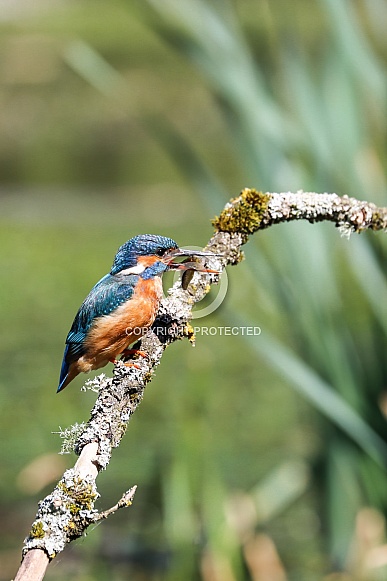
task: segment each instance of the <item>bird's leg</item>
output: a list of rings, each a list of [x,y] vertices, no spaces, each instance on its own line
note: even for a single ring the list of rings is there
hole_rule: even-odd
[[[122,360],[132,355],[135,355],[143,357],[147,357],[147,355],[145,352],[135,348],[130,349],[128,348],[122,351],[120,360],[123,361],[124,365],[130,367],[135,367],[136,369],[140,369],[140,366],[132,361],[126,362]],[[117,360],[114,359],[113,362],[115,363]]]
[[[121,353],[122,357],[127,357],[130,355],[138,355],[143,357],[147,357],[147,355],[145,352],[138,349],[137,349],[131,348],[133,349],[123,349],[125,350]]]
[[[130,367],[135,367],[136,369],[140,369],[140,366],[133,362],[123,362],[125,366]],[[116,364],[120,361],[114,358],[112,358],[108,360],[115,365]]]
[[[143,357],[147,357],[147,355],[145,352],[138,349],[133,348],[131,349],[124,349],[122,353],[121,354],[121,360],[131,355],[137,355]],[[140,367],[133,362],[124,362],[124,365],[129,366],[133,366],[138,369],[140,369]]]

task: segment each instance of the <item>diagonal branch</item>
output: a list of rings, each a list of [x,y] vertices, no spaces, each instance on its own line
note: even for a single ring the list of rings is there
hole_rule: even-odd
[[[151,329],[141,340],[141,349],[147,356],[136,361],[136,366],[126,366],[122,361],[115,365],[112,378],[108,378],[103,374],[85,385],[99,392],[88,423],[81,426],[81,433],[76,435],[74,449],[79,456],[74,468],[67,470],[51,494],[39,503],[38,513],[23,546],[23,561],[14,581],[38,580],[43,579],[48,563],[65,548],[66,544],[84,534],[90,524],[107,517],[120,508],[131,504],[136,488],[131,488],[114,507],[100,513],[93,507],[98,496],[95,480],[100,470],[107,469],[113,448],[119,445],[131,417],[142,400],[146,386],[151,380],[155,369],[159,364],[165,348],[178,339],[187,338],[194,343],[193,330],[189,322],[192,316],[192,307],[208,293],[210,285],[219,281],[219,275],[192,272],[192,279],[176,283],[162,302],[156,319]],[[205,260],[207,267],[220,272],[228,265],[237,265],[242,259],[241,248],[251,234],[277,223],[303,219],[313,222],[326,220],[333,222],[345,235],[366,230],[387,230],[387,208],[378,208],[373,204],[334,194],[298,193],[262,193],[252,189],[245,189],[238,197],[231,200],[213,223],[216,230],[205,249],[223,256]]]

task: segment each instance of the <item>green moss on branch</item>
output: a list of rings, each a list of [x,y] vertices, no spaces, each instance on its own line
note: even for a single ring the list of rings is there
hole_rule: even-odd
[[[261,225],[262,219],[266,212],[271,198],[270,194],[265,194],[254,189],[245,188],[237,198],[231,199],[219,216],[215,217],[212,223],[216,230],[219,232],[239,233],[246,237],[251,234],[257,231]]]

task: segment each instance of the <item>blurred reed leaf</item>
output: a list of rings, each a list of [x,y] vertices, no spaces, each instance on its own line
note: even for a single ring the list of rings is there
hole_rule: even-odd
[[[242,337],[249,345],[252,350],[260,354],[264,361],[284,377],[295,390],[310,401],[312,405],[343,431],[382,467],[387,467],[387,444],[347,403],[343,398],[318,376],[316,372],[303,361],[293,352],[286,348],[283,343],[272,337],[266,332],[258,338],[246,334]],[[252,325],[251,321],[227,311],[227,320],[230,324],[247,327]]]
[[[95,89],[106,96],[111,97],[119,90],[123,90],[126,84],[124,78],[96,51],[87,43],[81,40],[74,40],[66,46],[63,52],[64,61],[72,68],[86,81]]]
[[[380,265],[376,258],[374,251],[369,240],[365,238],[352,237],[351,242],[346,248],[348,258],[352,268],[352,274],[359,284],[373,311],[376,319],[387,335],[387,282],[385,274],[381,270]]]
[[[276,515],[280,514],[285,510],[306,491],[310,483],[310,470],[306,462],[299,460],[289,460],[278,466],[265,477],[250,493],[256,507],[257,515],[257,522],[261,523],[273,519]]]
[[[151,116],[143,120],[151,135],[157,140],[176,163],[190,183],[194,186],[195,190],[205,206],[211,214],[215,215],[223,206],[229,195],[227,191],[219,179],[204,162],[191,144],[172,123],[166,121],[160,117]]]
[[[168,541],[174,546],[187,543],[197,535],[197,527],[195,520],[193,506],[193,501],[190,489],[189,476],[187,472],[187,463],[177,457],[170,467],[169,471],[164,473],[163,486],[163,496],[164,524]]]
[[[384,103],[386,95],[385,71],[376,53],[371,47],[361,26],[353,3],[347,0],[320,0],[323,7],[325,7],[330,17],[331,30],[334,34],[334,38],[338,46],[339,51],[345,58],[348,68],[354,72],[363,86],[373,93],[373,97],[377,103],[384,107]]]
[[[208,548],[213,552],[227,558],[229,568],[237,572],[236,579],[240,578],[242,570],[242,565],[240,555],[240,544],[236,533],[232,527],[228,526],[225,509],[227,501],[227,497],[222,478],[217,474],[214,465],[208,464],[205,471],[202,486],[202,497],[201,501],[203,525],[203,530]]]
[[[255,63],[235,17],[231,21],[223,17],[210,5],[200,0],[196,2],[171,0],[164,2],[157,0],[150,0],[149,3],[164,20],[154,19],[148,20],[162,36],[170,41],[178,39],[177,46],[204,73],[209,84],[225,106],[225,117],[228,121],[232,134],[236,154],[244,165],[248,180],[259,180],[262,188],[268,188],[271,181],[270,167],[276,162],[277,150],[286,150],[296,142],[302,141],[302,136],[288,114],[271,97],[263,76]],[[283,140],[286,133],[287,139]]]
[[[353,534],[355,526],[355,517],[363,503],[363,493],[358,475],[359,453],[341,439],[335,439],[331,441],[327,450],[327,474],[326,487],[329,501],[327,505],[330,527],[329,534],[330,556],[338,569],[345,569],[349,546],[349,539]]]

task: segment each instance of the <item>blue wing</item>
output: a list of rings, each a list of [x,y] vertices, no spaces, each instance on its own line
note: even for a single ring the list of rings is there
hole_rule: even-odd
[[[59,383],[58,392],[62,389],[67,378],[70,365],[85,353],[85,349],[84,344],[89,330],[96,319],[102,316],[106,316],[113,312],[122,304],[126,301],[131,298],[138,280],[138,275],[125,275],[125,282],[116,277],[108,274],[97,283],[90,292],[79,309],[66,339],[66,345],[63,358]]]

